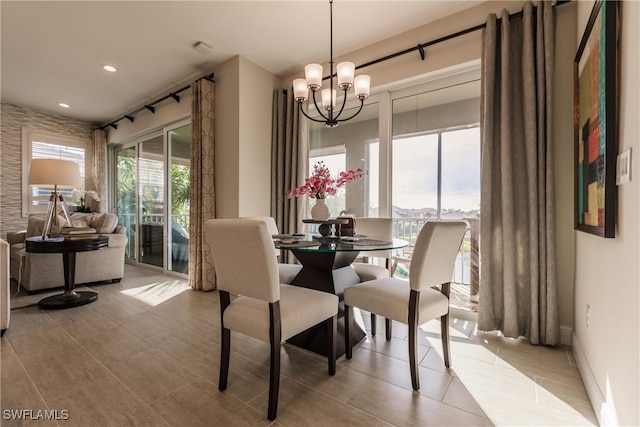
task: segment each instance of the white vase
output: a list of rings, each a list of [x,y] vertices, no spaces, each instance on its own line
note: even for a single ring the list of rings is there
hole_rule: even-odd
[[[316,199],[316,203],[311,210],[311,216],[313,220],[320,221],[325,221],[329,219],[330,215],[329,207],[326,204],[324,199]]]

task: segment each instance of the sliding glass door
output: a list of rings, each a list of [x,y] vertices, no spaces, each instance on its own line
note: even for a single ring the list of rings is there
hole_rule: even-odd
[[[190,139],[191,125],[185,123],[161,129],[137,138],[115,149],[114,161],[116,182],[114,184],[115,204],[120,224],[124,226],[129,240],[125,256],[129,261],[183,274],[188,274],[190,157]]]
[[[140,230],[138,244],[138,261],[142,263],[160,267],[164,266],[165,247],[164,243],[165,203],[165,171],[164,140],[163,135],[160,134],[138,142],[138,182],[140,225]]]
[[[187,274],[189,257],[189,220],[190,198],[189,194],[190,184],[190,159],[191,137],[191,125],[186,125],[169,131],[167,135],[168,139],[169,154],[168,158],[170,179],[169,186],[169,204],[170,232],[168,236],[169,244],[169,270],[177,272]]]
[[[119,225],[125,226],[125,233],[128,239],[127,247],[125,251],[125,258],[128,260],[137,260],[136,244],[137,228],[137,159],[137,146],[132,146],[124,148],[117,148],[115,156],[115,175],[116,213],[118,216]]]

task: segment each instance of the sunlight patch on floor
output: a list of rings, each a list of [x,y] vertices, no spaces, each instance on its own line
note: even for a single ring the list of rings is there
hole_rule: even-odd
[[[184,280],[175,279],[157,282],[124,290],[120,292],[129,297],[134,298],[151,306],[156,306],[176,296],[181,293],[190,289]]]

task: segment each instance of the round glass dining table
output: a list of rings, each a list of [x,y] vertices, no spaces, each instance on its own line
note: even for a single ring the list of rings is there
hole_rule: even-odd
[[[401,239],[394,239],[390,241],[371,239],[364,237],[323,237],[314,235],[296,236],[277,235],[274,239],[275,249],[290,250],[303,267],[300,273],[293,279],[292,284],[335,294],[342,300],[344,289],[349,286],[360,283],[360,279],[350,265],[362,252],[382,251],[402,248],[408,246],[409,242]]]
[[[364,237],[324,237],[317,235],[294,236],[290,235],[274,235],[274,244],[276,249],[290,250],[303,267],[290,284],[320,291],[332,293],[338,296],[341,302],[340,307],[338,327],[338,355],[344,354],[343,306],[342,301],[345,288],[362,282],[351,265],[362,252],[368,252],[398,249],[408,246],[410,242],[400,239],[394,239],[390,241],[371,239]],[[322,324],[286,341],[323,355],[328,353],[326,347],[326,332]],[[364,331],[356,326],[353,336],[355,342],[359,342],[365,335]]]

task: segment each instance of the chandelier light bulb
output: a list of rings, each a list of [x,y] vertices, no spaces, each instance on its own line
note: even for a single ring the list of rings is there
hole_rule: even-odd
[[[307,80],[300,78],[294,80],[293,83],[294,97],[297,102],[302,103],[308,99],[308,93],[309,89],[307,85]]]
[[[354,78],[355,93],[356,97],[362,100],[366,99],[370,93],[370,76],[366,75],[359,75]]]
[[[322,90],[323,74],[323,66],[315,63],[305,66],[305,79],[294,79],[293,84],[294,99],[299,105],[300,113],[313,122],[323,123],[330,128],[336,127],[340,123],[350,120],[357,116],[363,109],[365,100],[370,95],[370,77],[366,75],[355,76],[355,65],[351,62],[340,62],[334,69],[333,50],[333,0],[329,0],[330,12],[330,49],[329,72],[329,88]],[[347,93],[353,86],[356,96],[360,101],[360,105],[357,111],[348,113],[348,117],[343,116],[347,100]],[[309,90],[312,90],[311,96],[316,113],[308,114],[302,104],[309,99]],[[344,94],[341,99],[341,106],[336,108],[338,87]],[[316,91],[321,98],[321,106],[316,97]]]
[[[326,89],[322,90],[322,103],[324,107],[326,110],[330,110],[334,108],[335,107],[336,97],[336,90],[334,90]]]
[[[349,90],[353,86],[355,70],[355,64],[351,62],[342,62],[337,65],[337,74],[338,84],[341,90]]]
[[[310,90],[315,91],[319,90],[322,85],[322,79],[323,67],[319,64],[308,64],[305,68],[305,76],[307,85]]]

